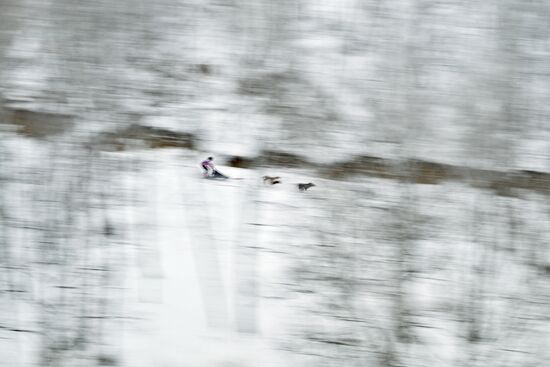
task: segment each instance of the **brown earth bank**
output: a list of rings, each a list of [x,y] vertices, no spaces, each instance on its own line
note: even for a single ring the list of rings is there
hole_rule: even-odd
[[[452,165],[415,159],[403,160],[398,160],[365,155],[357,156],[343,161],[327,164],[321,164],[313,162],[302,156],[288,152],[272,150],[263,150],[256,157],[230,156],[225,159],[225,163],[232,167],[252,169],[263,167],[300,168],[316,170],[319,176],[330,179],[341,180],[356,176],[367,176],[420,184],[438,184],[445,181],[466,183],[474,187],[491,190],[501,196],[517,196],[520,190],[527,190],[546,194],[550,192],[550,174],[543,172],[524,170],[503,171],[480,169],[463,166]],[[151,148],[173,147],[191,149],[196,149],[199,139],[194,134],[177,132],[140,125],[131,125],[126,128],[113,133],[106,133],[98,140],[116,150],[124,150],[128,148],[127,142],[139,140]]]
[[[102,134],[94,141],[89,144],[100,150],[119,151],[128,150],[139,143],[143,146],[154,149],[163,148],[174,148],[195,149],[197,138],[192,134],[188,133],[176,132],[171,130],[158,128],[137,124],[133,124],[129,126],[114,132],[107,132]]]
[[[438,184],[445,181],[463,182],[474,187],[491,190],[501,196],[517,196],[520,190],[527,190],[545,194],[550,193],[550,173],[527,170],[498,171],[459,166],[414,159],[398,160],[365,155],[356,156],[346,160],[329,164],[321,164],[310,161],[299,155],[282,151],[265,150],[255,157],[231,156],[225,160],[230,167],[245,168],[274,167],[314,169],[322,177],[339,180],[361,175],[421,184]],[[101,134],[91,145],[100,150],[121,151],[137,146],[155,149],[162,148],[173,148],[196,149],[199,140],[194,134],[179,132],[137,124],[133,124],[120,130]],[[19,126],[19,133],[34,138],[42,138],[52,135],[62,134],[73,127],[73,117],[62,115],[4,107],[1,111],[2,122]]]
[[[45,138],[49,136],[60,135],[65,133],[73,128],[74,124],[74,116],[47,112],[42,112],[21,108],[0,106],[0,123],[13,125],[17,127],[17,132],[22,135],[34,138]]]
[[[226,161],[230,166],[242,168],[272,167],[301,168],[315,169],[321,177],[339,180],[361,175],[373,177],[397,180],[404,182],[423,184],[438,184],[446,181],[453,182],[462,182],[478,188],[489,189],[501,196],[518,196],[518,190],[528,190],[546,194],[550,193],[550,174],[543,172],[524,170],[501,171],[480,169],[446,164],[414,159],[406,160],[397,160],[364,155],[351,158],[347,160],[329,164],[320,164],[309,161],[305,158],[291,153],[272,151],[264,151],[254,158],[232,156]]]

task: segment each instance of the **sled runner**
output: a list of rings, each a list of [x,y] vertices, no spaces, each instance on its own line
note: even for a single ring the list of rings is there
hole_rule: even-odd
[[[229,177],[223,174],[216,170],[212,170],[214,171],[209,175],[204,177],[206,178],[211,179],[229,179]]]

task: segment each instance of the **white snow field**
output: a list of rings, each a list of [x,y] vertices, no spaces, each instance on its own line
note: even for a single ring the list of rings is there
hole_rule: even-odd
[[[140,185],[151,193],[143,207],[133,214],[136,227],[153,225],[151,238],[134,239],[144,247],[135,255],[144,259],[135,263],[128,277],[128,288],[125,302],[128,314],[141,315],[147,320],[128,324],[123,332],[123,352],[128,366],[216,366],[220,365],[273,366],[289,363],[291,356],[273,348],[271,337],[276,334],[270,330],[278,325],[269,319],[284,316],[275,306],[261,299],[261,288],[282,270],[279,264],[257,250],[261,245],[257,238],[254,227],[259,219],[255,214],[255,200],[261,200],[262,190],[255,172],[225,169],[224,173],[243,178],[238,181],[218,181],[202,179],[197,163],[179,155],[177,151],[161,153],[154,163],[155,168],[130,179],[142,181]],[[256,198],[246,199],[247,194]]]
[[[315,172],[293,169],[246,170],[220,166],[221,171],[236,179],[221,181],[203,179],[198,164],[203,156],[191,151],[175,149],[88,153],[72,143],[57,143],[55,151],[48,144],[8,134],[3,142],[4,170],[10,178],[2,181],[3,237],[0,355],[7,365],[22,366],[50,365],[63,366],[280,366],[382,365],[387,357],[408,366],[473,364],[489,366],[540,365],[548,356],[548,320],[546,316],[550,289],[546,276],[549,238],[547,203],[541,195],[524,192],[518,197],[500,197],[491,192],[451,182],[439,185],[410,185],[389,180],[358,177],[349,181],[333,181],[314,176]],[[264,186],[260,177],[267,173],[283,176],[282,185]],[[312,181],[318,185],[302,194],[294,183]]]
[[[253,170],[225,167],[226,158],[236,155],[253,159],[268,150],[295,154],[313,163],[332,163],[363,155],[400,160],[416,159],[515,174],[524,169],[550,173],[548,1],[291,0],[1,0],[0,5],[0,367],[142,367],[386,367],[405,366],[536,367],[548,365],[550,338],[550,210],[547,190],[514,189],[504,193],[452,179],[431,185],[357,175],[334,181],[315,169],[268,166],[257,160]],[[193,149],[148,149],[145,137],[119,136],[127,145],[102,142],[132,125],[167,129],[175,133],[193,133]],[[210,154],[232,181],[203,180],[198,163]],[[270,187],[262,184],[262,175],[280,175],[284,183]],[[295,183],[312,181],[317,186],[300,194]],[[70,120],[65,129],[51,127],[59,120]]]

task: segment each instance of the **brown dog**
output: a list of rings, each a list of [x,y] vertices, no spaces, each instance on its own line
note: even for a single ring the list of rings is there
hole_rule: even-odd
[[[311,187],[317,186],[315,184],[311,183],[300,183],[298,184],[297,185],[299,190],[302,191],[306,191]]]
[[[281,183],[283,181],[281,181],[279,176],[263,176],[263,180],[264,184],[267,183],[268,183],[272,185]]]

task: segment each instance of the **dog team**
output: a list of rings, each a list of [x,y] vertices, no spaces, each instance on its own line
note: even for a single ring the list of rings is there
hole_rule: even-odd
[[[220,174],[215,168],[213,162],[213,157],[209,157],[200,163],[203,170],[203,174],[205,178],[209,178],[214,176],[217,174],[223,177],[228,178]],[[281,177],[277,176],[263,176],[263,180],[264,184],[268,184],[273,185],[282,183]],[[298,190],[302,192],[306,191],[310,188],[316,186],[316,185],[310,182],[310,183],[297,183]]]
[[[264,184],[270,184],[272,185],[282,183],[281,177],[277,176],[263,176],[263,180]],[[298,183],[297,185],[299,190],[302,191],[306,191],[310,188],[316,186],[316,185],[310,182],[311,183]]]

